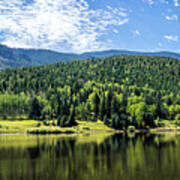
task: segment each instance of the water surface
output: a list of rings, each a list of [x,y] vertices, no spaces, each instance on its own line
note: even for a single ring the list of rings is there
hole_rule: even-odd
[[[147,180],[176,180],[180,180],[180,136],[170,135],[137,135],[133,138],[129,138],[124,135],[116,135],[106,136],[96,134],[98,135],[84,136],[18,136],[0,136],[0,180]]]

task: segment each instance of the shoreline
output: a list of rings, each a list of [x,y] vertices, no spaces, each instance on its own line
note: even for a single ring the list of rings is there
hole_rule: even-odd
[[[125,130],[119,130],[111,128],[107,126],[101,121],[91,122],[93,121],[76,121],[78,122],[77,126],[69,127],[62,127],[54,126],[51,124],[47,126],[43,125],[43,122],[41,122],[34,120],[27,120],[21,121],[16,120],[12,121],[0,121],[0,135],[8,135],[13,134],[11,135],[18,134],[24,135],[39,134],[127,134],[144,134],[148,133],[152,134],[173,133],[178,133],[180,132],[180,128],[179,126],[175,126],[172,124],[165,125],[160,127],[143,129],[137,129],[136,130],[134,126],[130,126]]]
[[[158,134],[175,133],[180,133],[180,128],[166,128],[168,127],[161,128],[145,129],[135,129],[135,131],[130,132],[123,130],[114,130],[116,129],[108,130],[96,130],[98,129],[84,130],[79,131],[73,130],[68,130],[65,128],[57,128],[50,127],[46,128],[31,128],[24,132],[14,132],[14,133],[10,131],[5,133],[0,131],[0,136],[11,135],[61,135],[59,134],[67,135],[71,134],[78,135],[85,134],[83,135],[100,134],[148,134],[146,133],[153,134]]]

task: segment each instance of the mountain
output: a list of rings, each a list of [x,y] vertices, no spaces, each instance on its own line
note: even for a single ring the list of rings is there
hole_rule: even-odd
[[[0,69],[9,67],[12,68],[16,68],[26,66],[51,64],[60,61],[67,61],[76,60],[83,60],[89,58],[97,58],[113,56],[122,55],[130,55],[151,56],[157,56],[170,57],[180,59],[180,54],[176,53],[168,52],[138,52],[134,51],[118,50],[112,50],[92,52],[87,52],[82,54],[68,53],[64,53],[56,52],[51,50],[35,49],[31,49],[11,48],[0,44]]]
[[[12,67],[15,68],[25,66],[37,65],[41,65],[48,64],[60,61],[68,61],[70,60],[79,58],[79,56],[75,54],[69,53],[61,53],[49,50],[43,50],[29,49],[11,48],[8,47],[3,45],[0,45],[0,68]]]
[[[86,57],[93,57],[97,58],[113,56],[126,55],[145,56],[156,56],[169,57],[173,58],[180,59],[180,54],[166,51],[158,52],[139,52],[135,51],[119,50],[106,50],[108,51],[91,52],[83,53],[82,55]]]

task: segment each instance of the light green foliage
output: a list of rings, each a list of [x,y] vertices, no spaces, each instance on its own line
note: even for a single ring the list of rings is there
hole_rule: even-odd
[[[23,93],[20,93],[19,95],[4,93],[6,94],[1,94],[0,97],[0,115],[7,115],[7,114],[13,117],[17,115],[19,115],[28,114],[29,110],[29,100],[30,98]]]
[[[176,121],[180,121],[180,114],[177,114],[175,118]]]

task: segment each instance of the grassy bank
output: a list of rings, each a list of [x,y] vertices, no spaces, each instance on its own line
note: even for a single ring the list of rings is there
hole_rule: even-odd
[[[23,121],[16,120],[12,121],[6,120],[0,120],[0,132],[1,134],[16,133],[20,133],[39,134],[62,134],[81,133],[98,132],[113,132],[114,130],[106,126],[103,122],[99,121],[95,122],[77,121],[78,125],[73,127],[63,128],[52,125],[56,122],[52,121],[49,121],[45,126],[45,123],[39,121],[31,120],[21,120]]]
[[[18,133],[22,134],[26,133],[31,134],[75,134],[104,133],[123,133],[123,131],[118,131],[108,127],[101,121],[94,122],[86,121],[77,121],[78,125],[73,127],[61,127],[55,126],[56,122],[55,120],[45,122],[33,120],[13,120],[15,121],[9,120],[0,120],[0,134],[7,134]],[[150,129],[134,129],[136,133],[148,133],[146,132],[153,133],[176,132],[180,132],[180,126],[175,122],[177,121],[172,121],[162,120],[159,125],[161,126],[156,128]]]
[[[38,124],[38,122],[34,120],[17,120],[11,121],[13,120],[9,121],[11,120],[0,120],[0,131],[1,135],[3,132],[4,134],[9,133],[25,133],[28,128],[36,127]]]

